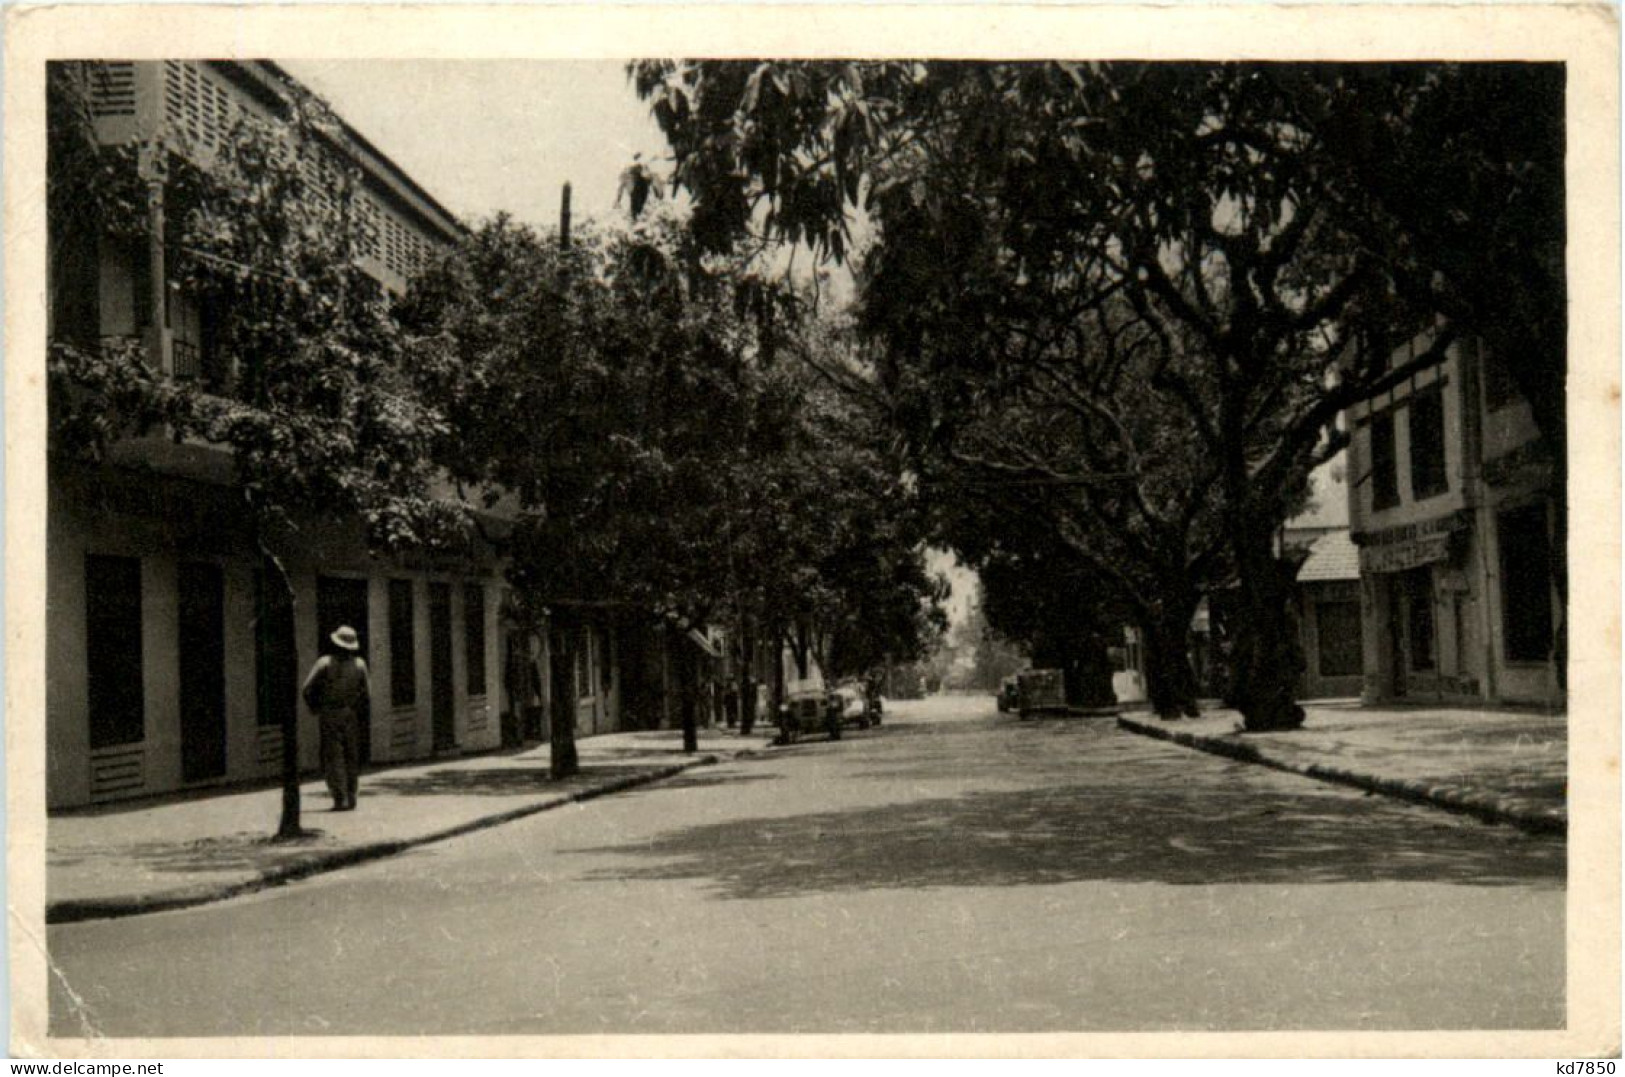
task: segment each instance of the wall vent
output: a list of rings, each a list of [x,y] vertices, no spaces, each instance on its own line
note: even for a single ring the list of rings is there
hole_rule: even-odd
[[[138,794],[145,786],[144,769],[145,745],[137,743],[92,751],[90,759],[90,790],[92,802]]]

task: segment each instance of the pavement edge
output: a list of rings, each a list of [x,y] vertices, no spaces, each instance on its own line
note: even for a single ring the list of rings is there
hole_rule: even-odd
[[[226,900],[323,874],[493,827],[525,817],[670,778],[689,769],[719,763],[720,756],[710,754],[634,775],[628,775],[415,837],[374,842],[338,849],[259,872],[254,877],[223,884],[203,884],[173,889],[155,894],[46,902],[45,924],[54,925],[126,917],[181,909]]]
[[[1381,777],[1319,764],[1301,764],[1274,757],[1253,745],[1214,736],[1177,731],[1119,715],[1117,725],[1126,731],[1178,744],[1198,750],[1303,776],[1479,818],[1488,822],[1510,825],[1533,833],[1567,835],[1567,812],[1534,805],[1518,798],[1488,794],[1460,786]]]

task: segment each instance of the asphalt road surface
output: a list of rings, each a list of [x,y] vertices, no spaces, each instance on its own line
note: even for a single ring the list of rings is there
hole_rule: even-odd
[[[51,928],[53,1034],[163,1037],[239,1035],[1555,1028],[1564,1024],[1564,844],[1126,734],[1102,718],[1016,722],[983,698],[896,704],[884,728],[796,745],[235,901],[179,912]]]

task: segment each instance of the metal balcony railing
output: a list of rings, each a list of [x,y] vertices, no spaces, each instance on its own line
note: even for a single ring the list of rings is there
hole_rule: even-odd
[[[195,380],[202,378],[202,356],[199,348],[195,343],[175,338],[171,343],[173,375],[177,380]]]

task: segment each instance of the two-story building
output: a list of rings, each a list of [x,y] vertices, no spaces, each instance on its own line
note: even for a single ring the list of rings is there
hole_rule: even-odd
[[[1554,489],[1554,468],[1545,442],[1500,358],[1470,339],[1450,345],[1441,360],[1350,410],[1352,441],[1349,451],[1351,535],[1359,550],[1361,630],[1365,701],[1491,702],[1561,706],[1564,702],[1559,635],[1564,612],[1559,583],[1563,552],[1554,539],[1562,492]],[[1426,333],[1392,355],[1389,369],[1399,370],[1428,348]]]
[[[368,549],[357,526],[343,521],[301,521],[297,552],[285,561],[295,597],[291,607],[271,601],[223,448],[150,436],[116,444],[105,463],[91,466],[51,454],[48,515],[47,796],[50,809],[273,777],[280,772],[284,719],[298,713],[302,764],[314,768],[319,747],[315,720],[296,700],[299,681],[340,623],[356,628],[372,671],[373,705],[362,751],[375,762],[498,747],[503,713],[546,708],[549,686],[546,638],[518,638],[502,615],[506,596],[500,564],[491,551],[469,557],[381,560]],[[208,312],[170,277],[163,228],[152,228],[139,244],[96,233],[65,237],[50,268],[52,334],[139,340],[162,375],[213,389],[232,357],[218,353]],[[203,166],[244,113],[276,123],[302,88],[273,62],[162,61],[99,62],[87,84],[98,141],[160,145]],[[439,202],[360,134],[341,122],[330,149],[347,157],[362,179],[345,194],[370,224],[361,266],[387,289],[399,293],[424,261],[458,241],[464,228]],[[584,733],[617,727],[620,703],[613,633],[593,630],[577,657],[578,724]],[[165,169],[144,166],[151,198],[161,208]],[[316,164],[318,197],[334,197]]]

